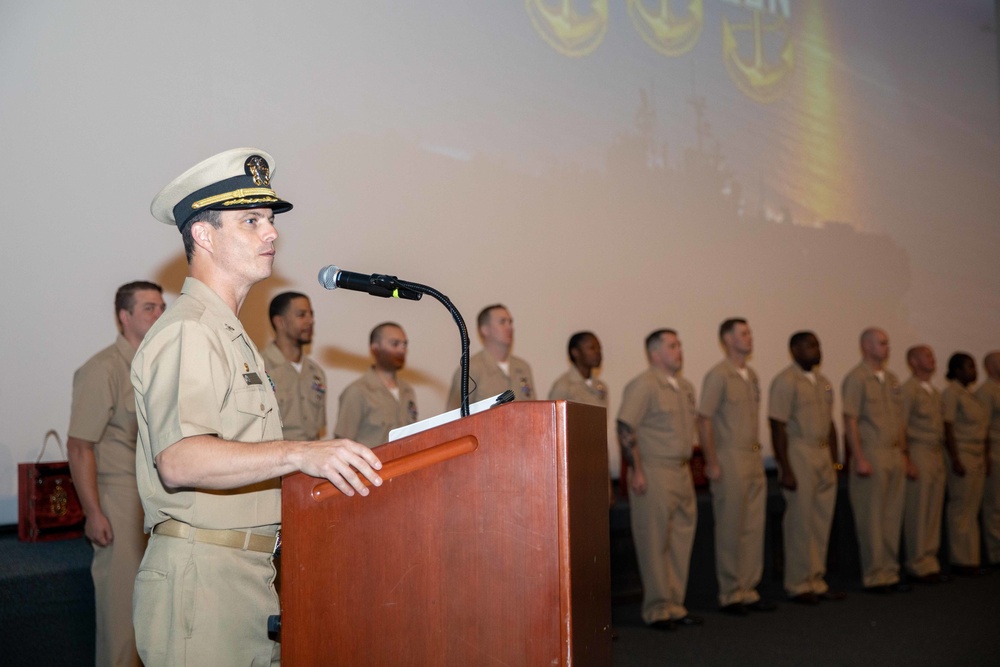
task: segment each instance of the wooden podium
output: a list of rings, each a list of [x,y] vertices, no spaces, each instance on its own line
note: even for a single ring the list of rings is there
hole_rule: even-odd
[[[564,401],[512,402],[376,448],[383,465],[383,484],[366,497],[345,497],[327,482],[297,473],[284,479],[281,569],[282,617],[282,663],[287,667],[324,665],[437,666],[512,665],[611,666],[611,641],[606,410]]]

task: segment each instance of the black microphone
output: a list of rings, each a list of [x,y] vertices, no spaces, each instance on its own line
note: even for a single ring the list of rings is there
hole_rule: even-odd
[[[328,265],[320,270],[318,277],[319,283],[328,290],[340,288],[356,291],[366,292],[371,295],[386,298],[391,297],[412,300],[418,300],[422,297],[421,293],[401,286],[398,278],[394,276],[375,274],[370,275],[346,271],[342,270],[334,265]]]

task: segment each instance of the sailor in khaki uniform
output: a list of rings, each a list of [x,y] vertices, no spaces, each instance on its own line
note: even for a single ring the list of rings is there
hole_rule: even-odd
[[[269,317],[276,338],[261,351],[278,402],[284,439],[292,440],[314,440],[320,438],[326,426],[326,376],[319,364],[305,354],[304,347],[312,342],[314,319],[311,303],[306,295],[295,292],[285,292],[273,297],[269,307]]]
[[[67,443],[70,468],[86,518],[85,533],[95,550],[91,569],[95,592],[96,648],[95,665],[140,666],[132,624],[132,594],[134,581],[146,544],[135,474],[135,454],[137,431],[135,400],[130,381],[130,365],[138,345],[165,308],[160,286],[150,282],[136,281],[119,287],[114,300],[120,331],[115,343],[95,355],[76,371],[73,382],[73,399]]]
[[[156,219],[179,227],[191,270],[179,297],[150,330],[131,363],[139,426],[136,462],[137,481],[150,540],[136,579],[133,617],[140,656],[147,665],[243,665],[278,664],[281,646],[267,637],[267,616],[279,613],[272,560],[280,521],[280,476],[296,471],[328,479],[346,495],[369,495],[358,473],[380,486],[379,460],[367,447],[348,441],[301,442],[282,440],[277,401],[266,375],[264,361],[236,316],[251,286],[271,274],[276,236],[273,217],[292,208],[270,188],[275,161],[266,152],[249,148],[226,151],[197,164],[168,185],[154,198],[151,209]]]
[[[549,400],[565,400],[608,408],[608,390],[606,384],[594,373],[602,364],[602,352],[600,342],[592,332],[579,332],[571,336],[568,345],[568,352],[572,366],[555,381],[548,395]]]
[[[569,340],[567,350],[572,367],[556,380],[549,393],[548,400],[565,400],[608,408],[608,390],[606,384],[595,375],[603,360],[601,345],[596,335],[588,331],[573,333]],[[609,475],[609,503],[612,507],[616,500],[612,481]]]
[[[762,600],[756,589],[763,574],[766,479],[758,441],[760,392],[758,376],[746,362],[752,351],[752,335],[746,320],[733,318],[722,322],[719,337],[725,349],[726,358],[711,369],[703,380],[698,422],[700,442],[705,454],[705,470],[711,486],[715,531],[716,564],[720,607],[727,613],[744,617],[750,611],[772,611],[777,607],[773,602]]]
[[[930,382],[936,368],[936,361],[933,351],[926,344],[909,348],[906,358],[913,374],[902,386],[903,412],[909,458],[917,473],[915,478],[907,479],[903,529],[906,552],[905,568],[915,581],[922,583],[937,583],[949,577],[943,577],[937,556],[941,540],[941,526],[947,477],[944,456],[944,427],[941,409],[941,394]]]
[[[863,584],[866,590],[877,593],[910,590],[910,586],[900,581],[898,550],[902,528],[905,495],[904,476],[915,474],[906,457],[901,386],[896,376],[885,368],[889,353],[889,340],[885,332],[876,328],[868,328],[861,334],[862,361],[843,379],[842,388],[845,438],[851,453],[851,471],[849,479],[849,496],[854,516],[859,546]]]
[[[347,386],[340,396],[335,436],[341,438],[348,438],[371,447],[385,443],[391,430],[417,421],[416,397],[413,387],[397,375],[405,364],[408,342],[405,332],[397,323],[386,322],[376,326],[370,333],[370,349],[375,363],[364,375]]]
[[[813,332],[802,331],[791,335],[789,346],[794,362],[772,380],[769,395],[769,419],[773,446],[780,473],[780,482],[786,505],[783,521],[783,533],[785,564],[784,587],[789,599],[802,604],[817,604],[821,599],[838,600],[845,598],[844,593],[830,591],[825,579],[827,550],[836,499],[837,481],[836,477],[837,439],[832,417],[833,391],[830,381],[816,369],[822,358],[819,341]]]
[[[1000,567],[1000,350],[986,355],[984,365],[988,378],[977,390],[975,394],[986,410],[989,420],[989,427],[987,441],[987,474],[984,493],[982,513],[983,531],[989,563],[996,567]]]
[[[950,382],[942,393],[942,407],[945,430],[945,441],[951,465],[948,476],[948,496],[946,514],[950,560],[953,573],[975,577],[986,574],[990,571],[980,566],[980,535],[978,517],[982,503],[987,467],[986,439],[989,427],[989,416],[985,407],[969,389],[977,380],[977,372],[974,359],[969,354],[955,353],[949,358],[947,378]]]
[[[469,404],[512,389],[516,400],[533,400],[537,398],[530,367],[526,361],[511,354],[514,333],[513,320],[507,308],[499,303],[483,308],[476,319],[484,349],[470,358]],[[446,406],[447,411],[461,407],[461,372],[459,368],[454,374]]]
[[[646,350],[650,368],[626,384],[617,420],[619,439],[625,460],[633,468],[628,480],[632,530],[643,588],[642,618],[653,629],[672,630],[678,625],[702,625],[703,619],[689,614],[684,604],[690,562],[697,520],[697,506],[690,464],[697,418],[694,388],[680,373],[683,363],[681,343],[674,330],[661,328],[646,338]]]

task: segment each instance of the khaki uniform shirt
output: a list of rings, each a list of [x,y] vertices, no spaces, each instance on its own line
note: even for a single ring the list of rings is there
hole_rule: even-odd
[[[814,385],[798,365],[793,363],[774,378],[771,383],[769,395],[769,418],[785,423],[789,446],[804,447],[826,447],[829,443],[829,436],[832,419],[833,393],[832,386],[829,380],[819,372],[812,371],[816,381]]]
[[[902,391],[897,376],[888,370],[884,370],[884,381],[880,381],[874,371],[863,361],[850,371],[842,383],[843,413],[858,420],[861,447],[868,449],[899,447],[903,424],[902,419]]]
[[[120,333],[114,344],[97,353],[75,372],[73,381],[72,404],[68,436],[94,443],[98,485],[113,484],[135,487],[135,454],[137,433],[136,406],[130,380],[130,365],[136,350]]]
[[[515,393],[515,400],[535,400],[536,398],[531,370],[526,361],[513,355],[508,357],[510,376],[506,375],[489,353],[484,349],[470,357],[470,390],[469,403],[471,404],[498,394],[509,389]],[[461,372],[460,368],[454,373],[446,409],[452,410],[461,407]]]
[[[642,463],[674,463],[687,461],[691,455],[695,438],[696,418],[697,412],[693,384],[681,377],[675,377],[679,388],[675,388],[668,382],[668,375],[661,370],[650,368],[626,384],[617,419],[631,427],[635,433]]]
[[[985,441],[989,426],[989,415],[986,408],[970,390],[953,379],[942,393],[942,408],[944,421],[953,424],[953,431],[956,442],[982,445]]]
[[[216,293],[195,278],[186,278],[180,297],[164,313],[147,334],[133,361],[131,379],[138,411],[138,449],[136,459],[137,482],[145,514],[146,531],[169,517],[202,529],[242,529],[280,524],[280,480],[275,479],[233,490],[204,492],[192,489],[165,489],[157,472],[154,457],[185,437],[209,434],[227,440],[251,443],[282,439],[276,398],[266,376],[263,359],[235,315]]]
[[[921,380],[911,376],[902,386],[903,418],[906,423],[906,429],[907,441],[909,445],[942,446],[944,441],[944,428],[942,414],[941,397],[935,388],[931,393],[925,389]]]
[[[608,392],[606,384],[598,378],[592,376],[590,383],[582,376],[577,368],[574,366],[556,380],[548,395],[549,400],[566,400],[608,408]]]
[[[711,369],[704,379],[699,414],[712,420],[714,442],[718,450],[748,450],[759,451],[760,447],[758,440],[760,392],[759,380],[754,370],[747,366],[749,381],[744,379],[735,364],[728,359],[724,359]]]
[[[340,396],[337,423],[334,431],[337,438],[348,438],[371,447],[386,443],[390,430],[417,422],[417,410],[414,388],[403,380],[398,378],[399,401],[384,384],[374,369],[370,368],[365,374],[346,387]]]
[[[277,399],[284,438],[290,440],[304,441],[317,440],[326,425],[326,375],[322,368],[312,359],[303,355],[300,373],[286,358],[273,340],[261,353]]]
[[[991,447],[991,453],[996,452],[1000,452],[1000,383],[992,379],[988,378],[975,392],[975,396],[979,399],[987,413],[989,421],[989,435]]]

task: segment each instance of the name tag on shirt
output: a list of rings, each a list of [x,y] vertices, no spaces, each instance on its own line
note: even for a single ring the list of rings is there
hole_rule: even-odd
[[[247,373],[244,373],[243,376],[248,386],[249,385],[263,385],[262,380],[256,372],[251,372]]]

